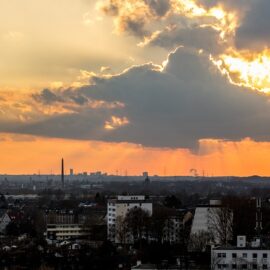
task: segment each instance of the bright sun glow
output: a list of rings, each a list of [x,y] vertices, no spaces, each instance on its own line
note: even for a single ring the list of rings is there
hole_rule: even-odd
[[[239,86],[243,86],[257,90],[264,93],[270,93],[270,50],[266,50],[261,53],[253,53],[245,52],[241,53],[233,51],[229,54],[225,54],[221,55],[219,60],[213,62],[216,64],[223,74],[227,74],[231,82]]]

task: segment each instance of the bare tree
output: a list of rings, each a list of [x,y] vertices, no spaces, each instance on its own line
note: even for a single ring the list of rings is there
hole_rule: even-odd
[[[169,217],[170,209],[162,207],[158,207],[160,208],[156,208],[153,214],[151,222],[151,232],[154,239],[160,243],[161,243],[163,239],[166,226],[169,220]]]
[[[122,216],[118,216],[116,219],[116,237],[118,242],[122,244],[126,244],[128,239],[128,225],[126,219]]]
[[[212,234],[208,232],[204,231],[200,231],[196,233],[190,235],[189,243],[189,247],[188,247],[190,251],[204,252],[209,244],[210,243],[213,241]]]
[[[211,257],[211,270],[213,270],[217,269],[218,265],[221,261],[222,260],[221,258],[217,256],[217,254],[212,252]]]
[[[210,233],[213,235],[214,242],[217,244],[223,245],[227,245],[229,240],[232,240],[233,232],[233,214],[231,210],[227,207],[218,207],[214,208],[210,208],[209,210],[208,225]]]
[[[141,242],[142,238],[148,238],[148,232],[150,221],[150,216],[148,212],[144,210],[139,207],[138,208],[134,207],[127,214],[125,220],[130,231],[132,235],[134,241],[139,240],[137,241]]]

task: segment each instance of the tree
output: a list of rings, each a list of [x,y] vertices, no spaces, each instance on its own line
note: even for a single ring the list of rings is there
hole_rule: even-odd
[[[213,270],[217,269],[217,265],[221,262],[222,259],[221,258],[217,256],[217,254],[212,251],[211,256],[211,270]]]
[[[133,207],[127,214],[125,218],[125,222],[126,222],[130,232],[132,236],[132,240],[134,241],[138,241],[141,243],[142,238],[148,238],[148,232],[150,220],[150,216],[148,212],[139,207]]]
[[[151,221],[151,231],[153,235],[154,238],[160,243],[161,243],[163,238],[164,232],[166,225],[167,220],[168,222],[169,215],[169,211],[167,210],[172,210],[163,207],[159,207],[154,210],[153,215]]]
[[[221,245],[227,245],[228,241],[232,240],[233,234],[233,214],[230,208],[226,207],[218,207],[216,208],[210,208],[209,213],[208,224],[210,232],[213,236],[214,242]]]
[[[118,216],[116,219],[116,237],[118,241],[122,244],[126,244],[127,242],[128,227],[127,220],[122,216]]]
[[[233,235],[234,241],[236,241],[237,235],[245,235],[249,237],[253,235],[254,235],[254,231],[256,218],[256,203],[254,199],[249,197],[241,196],[237,197],[233,196],[229,196],[223,199],[223,205],[225,205],[231,209],[232,209],[233,215]]]
[[[207,247],[213,240],[212,234],[208,232],[204,231],[200,231],[196,233],[190,235],[189,244],[189,249],[190,251],[199,252],[205,252],[207,248]]]
[[[181,200],[176,197],[177,196],[171,195],[170,196],[166,196],[164,201],[164,205],[169,208],[173,208],[177,209],[181,207],[182,205],[182,204]]]

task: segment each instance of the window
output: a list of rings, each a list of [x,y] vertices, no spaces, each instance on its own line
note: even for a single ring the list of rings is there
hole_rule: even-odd
[[[243,253],[243,257],[242,255],[243,258],[247,258],[247,253]]]
[[[258,269],[258,268],[257,264],[253,264],[252,269]]]
[[[253,253],[252,255],[253,259],[257,258],[257,253]]]
[[[268,254],[267,253],[263,253],[263,258],[267,258],[268,256],[267,257]]]
[[[247,264],[243,264],[242,267],[242,269],[247,269]]]
[[[236,253],[232,253],[232,258],[237,258],[237,254]]]
[[[266,264],[263,264],[262,269],[268,269]]]
[[[232,269],[236,269],[237,265],[236,264],[232,264]]]

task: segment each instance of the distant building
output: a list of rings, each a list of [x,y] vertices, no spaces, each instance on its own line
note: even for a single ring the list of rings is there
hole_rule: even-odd
[[[227,247],[220,247],[212,249],[211,258],[211,269],[215,270],[222,269],[270,269],[270,250],[263,247],[261,243],[260,239],[256,239],[256,240],[250,243],[246,243],[246,236],[237,236],[237,246]]]
[[[119,240],[116,233],[118,229],[119,223],[118,225],[117,220],[120,216],[124,219],[129,210],[133,208],[138,207],[142,209],[147,212],[151,217],[153,210],[153,208],[152,201],[145,198],[145,196],[141,195],[134,195],[130,196],[118,196],[117,199],[112,199],[108,200],[107,207],[107,236],[110,241],[114,242],[119,243]]]
[[[71,168],[70,171],[70,176],[73,176],[74,174],[74,169]]]

